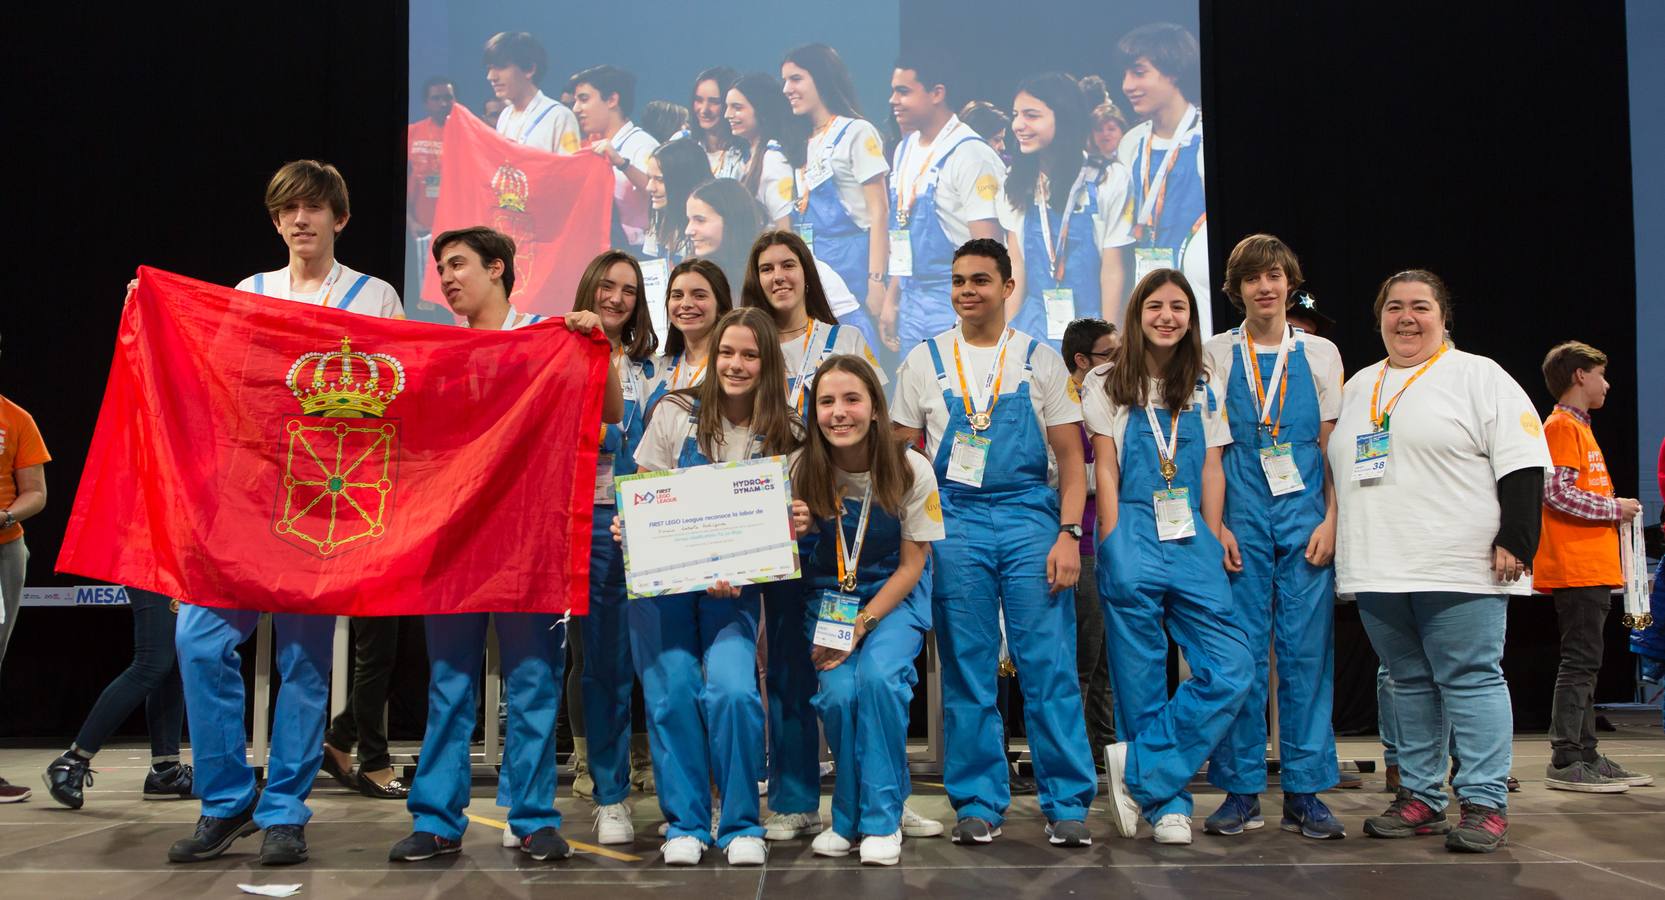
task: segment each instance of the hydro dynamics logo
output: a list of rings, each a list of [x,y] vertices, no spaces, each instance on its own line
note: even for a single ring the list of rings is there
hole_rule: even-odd
[[[659,489],[633,493],[633,506],[648,504],[664,505],[676,502],[676,498],[668,487]]]
[[[769,476],[761,476],[736,482],[732,488],[735,495],[772,491],[776,489],[775,479]]]

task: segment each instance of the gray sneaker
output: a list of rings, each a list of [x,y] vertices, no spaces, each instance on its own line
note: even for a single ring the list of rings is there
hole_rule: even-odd
[[[1655,777],[1651,774],[1628,771],[1606,756],[1599,756],[1594,766],[1595,771],[1602,776],[1612,780],[1619,781],[1633,787],[1654,785]]]
[[[1631,785],[1623,781],[1607,777],[1597,771],[1593,764],[1583,761],[1579,761],[1564,767],[1557,767],[1552,764],[1547,766],[1545,785],[1547,789],[1591,793],[1621,793],[1627,791]]]

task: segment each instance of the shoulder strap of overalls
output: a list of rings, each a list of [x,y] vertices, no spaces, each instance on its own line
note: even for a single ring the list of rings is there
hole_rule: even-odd
[[[370,276],[366,274],[361,274],[338,303],[336,308],[346,310],[357,295],[370,280]]]

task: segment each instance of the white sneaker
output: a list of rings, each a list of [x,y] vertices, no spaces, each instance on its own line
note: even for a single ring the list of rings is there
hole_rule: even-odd
[[[503,830],[501,843],[502,847],[509,849],[515,849],[520,847],[521,843],[520,839],[516,837],[510,827]]]
[[[821,832],[823,827],[818,812],[807,813],[774,813],[763,823],[766,830],[764,838],[770,841],[779,841],[792,840],[801,836],[815,834]]]
[[[864,837],[860,846],[860,857],[863,865],[880,865],[885,866],[894,865],[899,861],[903,837],[903,831],[899,830],[891,834],[883,836],[871,835]]]
[[[943,824],[939,821],[925,818],[904,804],[900,824],[900,831],[904,836],[915,838],[940,836],[944,830]]]
[[[657,834],[661,837],[666,837],[668,834],[669,825],[668,821],[661,821],[657,827]]]
[[[812,844],[812,850],[815,855],[829,857],[842,857],[848,855],[852,848],[851,842],[831,829],[826,829],[816,836]]]
[[[763,839],[753,836],[741,836],[733,839],[726,849],[727,860],[730,866],[761,866],[767,861],[767,845]]]
[[[1127,743],[1118,743],[1105,747],[1106,769],[1106,780],[1110,789],[1112,818],[1119,835],[1125,838],[1132,838],[1136,836],[1140,815],[1140,806],[1131,796],[1125,782],[1125,774],[1128,747]]]
[[[690,866],[699,865],[706,845],[696,837],[685,835],[668,840],[660,849],[665,865]]]
[[[1174,813],[1162,816],[1154,826],[1154,839],[1158,844],[1181,845],[1190,845],[1193,839],[1192,822],[1190,816]]]
[[[594,814],[595,818],[594,826],[598,841],[601,845],[611,845],[630,844],[634,842],[634,830],[628,805],[621,803],[597,806]]]

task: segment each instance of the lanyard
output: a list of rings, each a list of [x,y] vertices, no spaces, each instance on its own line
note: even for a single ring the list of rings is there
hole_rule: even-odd
[[[1280,343],[1275,363],[1271,373],[1270,382],[1279,384],[1278,396],[1278,416],[1276,421],[1271,420],[1272,391],[1268,390],[1262,391],[1258,358],[1252,337],[1245,326],[1243,333],[1243,342],[1238,346],[1245,360],[1244,371],[1256,404],[1260,409],[1259,424],[1263,427],[1269,427],[1275,443],[1281,426],[1281,418],[1285,406],[1288,384],[1287,357],[1294,342],[1292,329],[1288,330]]]
[[[322,284],[319,295],[322,298],[318,301],[320,306],[328,306],[335,285],[342,273],[342,267],[339,262],[335,262],[330,272]],[[290,280],[290,300],[294,295],[292,274]]]
[[[956,132],[960,124],[956,116],[951,118],[945,127],[940,130],[930,147],[925,149],[924,158],[913,178],[906,182],[907,192],[904,200],[902,175],[905,167],[903,158],[898,158],[897,163],[898,176],[897,193],[898,206],[896,219],[899,227],[905,227],[911,216],[912,210],[917,201],[919,190],[919,184],[942,148],[954,145],[948,139]],[[908,146],[908,156],[918,149],[918,132]]]
[[[802,355],[789,404],[803,414],[803,409],[805,381],[808,374],[812,369],[810,365],[810,350],[811,342],[816,330],[817,321],[811,318],[808,323],[803,341]]]
[[[1142,202],[1138,221],[1139,225],[1154,227],[1160,219],[1166,192],[1168,175],[1176,163],[1182,140],[1195,124],[1198,114],[1196,106],[1188,106],[1184,116],[1173,134],[1172,142],[1165,152],[1157,179],[1155,191],[1152,190],[1151,151],[1155,140],[1154,123],[1149,137],[1144,141],[1142,170],[1144,174]]]
[[[836,138],[828,143],[822,145],[819,159],[816,168],[830,164],[830,160],[837,146]],[[819,129],[813,132],[808,140],[810,142],[827,133],[839,117],[833,116]],[[807,212],[810,190],[805,190],[796,200],[796,206],[800,214]],[[809,167],[806,157],[806,165],[797,169],[797,178],[795,184],[806,180]]]
[[[1389,361],[1384,361],[1372,392],[1370,414],[1370,421],[1379,432],[1388,430],[1391,416],[1404,392],[1441,357],[1447,348],[1443,343],[1439,350],[1413,374],[1384,407],[1378,408],[1378,401],[1387,370],[1390,366]]]
[[[982,381],[981,390],[974,396],[967,383],[963,367],[958,332],[954,338],[954,359],[968,422],[973,431],[980,432],[987,429],[991,423],[992,411],[998,400],[1000,384],[1003,379],[1004,362],[1008,339],[1015,332],[1010,328],[1006,328],[997,345],[995,362]],[[984,407],[980,412],[975,407]]]
[[[540,91],[539,95],[550,102],[534,119],[533,114],[533,109],[530,105],[525,113],[520,116],[522,124],[519,136],[514,139],[516,143],[525,144],[529,138],[530,134],[553,109],[558,102],[544,95]]]
[[[1159,470],[1170,488],[1173,479],[1177,474],[1177,466],[1174,460],[1182,416],[1182,412],[1171,411],[1171,433],[1164,443],[1160,426],[1152,404],[1147,400],[1144,407],[1152,435],[1160,459]]]
[[[670,377],[670,389],[674,390],[698,384],[709,362],[709,352],[707,360],[700,365],[698,369],[694,369],[687,384],[679,383],[678,375],[682,367],[684,355],[679,354],[677,360]]]
[[[1085,188],[1089,167],[1084,165],[1079,171],[1067,197],[1061,216],[1061,225],[1056,246],[1051,239],[1048,209],[1039,190],[1036,195],[1036,210],[1039,215],[1042,241],[1048,256],[1048,261],[1053,273],[1054,283],[1063,283],[1067,255],[1064,251],[1075,206],[1080,194]]]
[[[839,588],[847,593],[856,589],[859,557],[864,543],[867,528],[872,497],[871,476],[864,496],[856,530],[856,536],[850,552],[846,552],[846,544],[841,515],[834,522],[837,535],[838,565]]]
[[[618,425],[621,435],[621,450],[628,441],[635,412],[639,410],[643,403],[640,392],[640,386],[637,376],[637,367],[625,356],[622,349],[614,352],[611,362],[616,368],[621,358],[625,359],[624,372],[621,372],[621,379],[627,377],[634,388],[633,393],[638,399],[626,403],[624,417]],[[603,422],[601,440],[605,442],[608,425]]]

